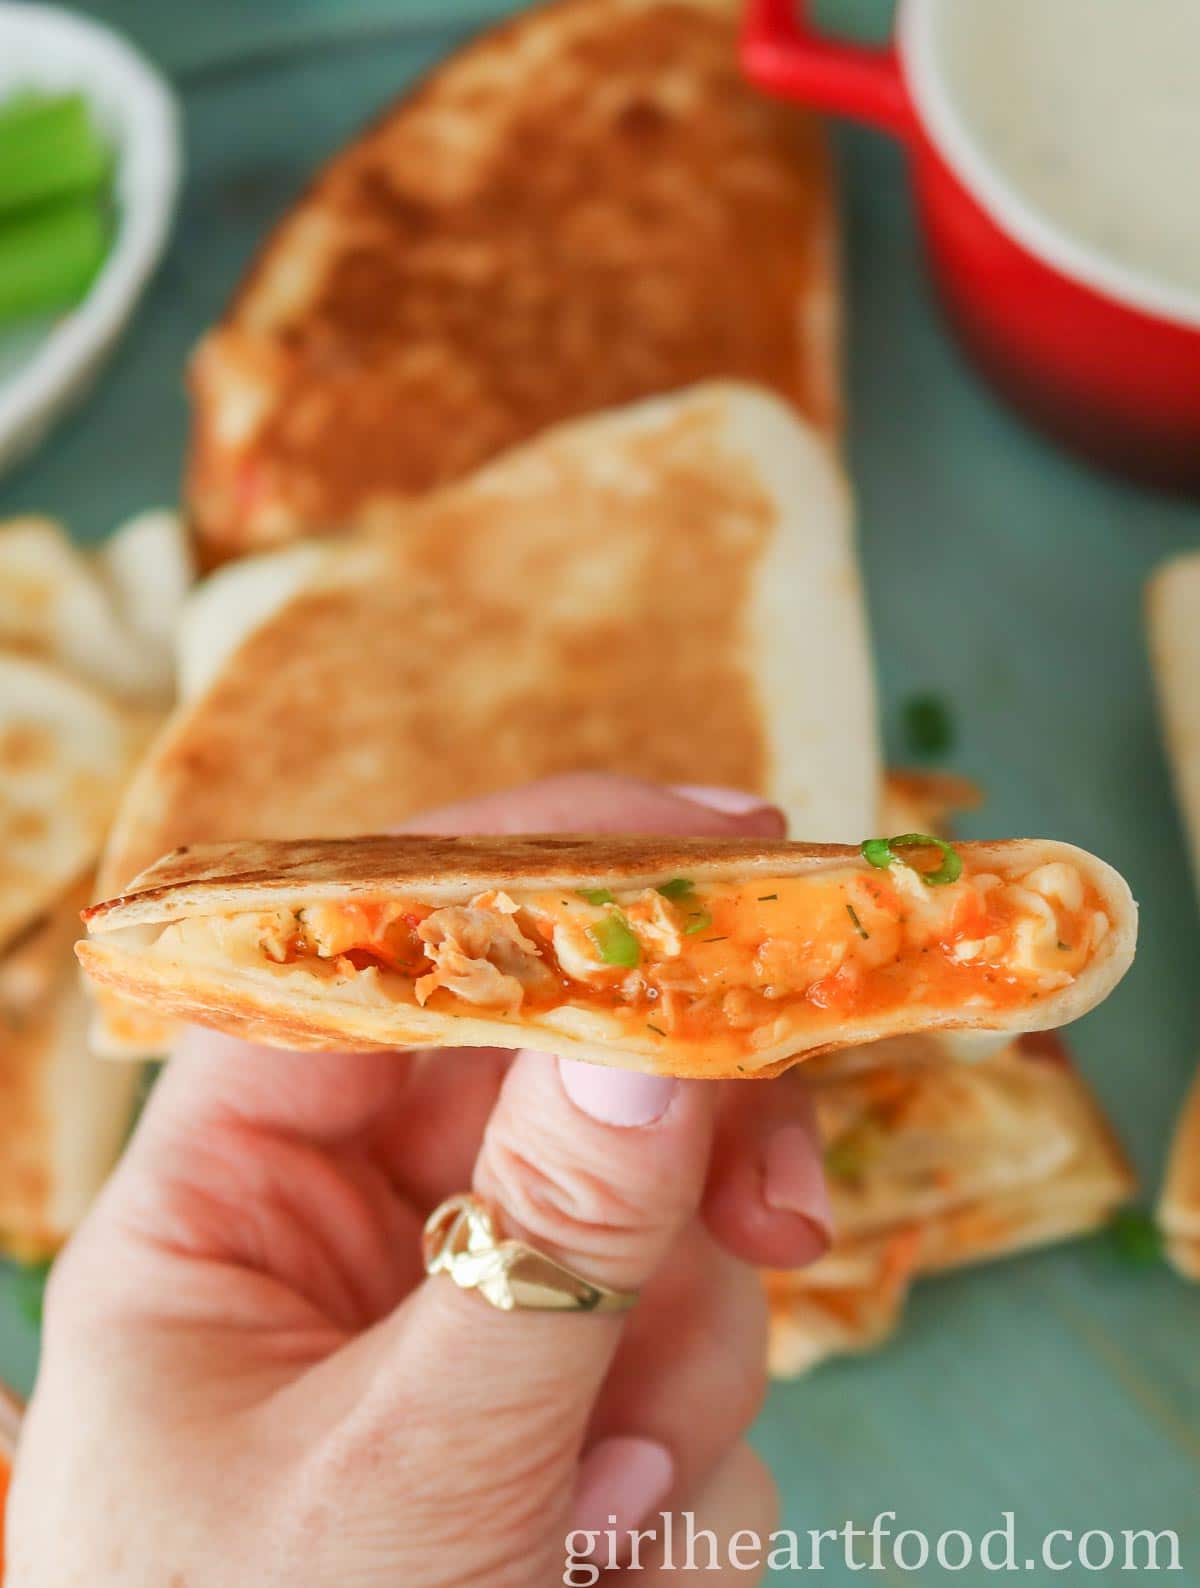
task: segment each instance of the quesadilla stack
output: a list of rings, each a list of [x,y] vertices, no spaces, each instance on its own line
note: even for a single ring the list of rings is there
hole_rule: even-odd
[[[921,1275],[980,1262],[1089,1232],[1103,1225],[1135,1189],[1130,1165],[1092,1096],[1054,1037],[1026,1036],[976,1065],[936,1064],[919,1042],[888,1044],[888,1054],[842,1074],[803,1075],[815,1096],[834,1213],[835,1245],[814,1267],[799,1272],[764,1275],[771,1312],[770,1367],[777,1377],[796,1377],[830,1356],[866,1351],[883,1342],[898,1326],[911,1283]]]
[[[1193,875],[1200,887],[1200,710],[1197,703],[1200,686],[1200,553],[1192,553],[1172,559],[1157,572],[1148,589],[1149,637],[1167,753],[1191,851]],[[1200,1078],[1198,1074],[1184,1103],[1173,1140],[1158,1210],[1167,1256],[1185,1277],[1200,1281]]]
[[[0,525],[0,1096],[0,1248],[26,1259],[46,1257],[67,1237],[115,1158],[135,1101],[138,1072],[94,1065],[87,1041],[88,1003],[72,950],[81,907],[90,899],[94,870],[123,788],[160,712],[172,669],[164,636],[186,581],[187,558],[181,528],[169,515],[148,515],[119,532],[95,558],[75,549],[57,525],[26,518]],[[142,611],[152,594],[154,614]]]
[[[208,563],[357,523],[367,509],[459,479],[497,454],[561,421],[720,376],[768,387],[826,434],[837,421],[835,213],[826,140],[817,119],[763,100],[743,82],[737,65],[735,8],[720,0],[562,0],[494,28],[442,65],[330,163],[264,246],[222,321],[200,344],[191,373],[194,413],[187,507]]]
[[[78,949],[91,977],[170,1014],[289,1048],[359,1049],[452,1045],[534,1046],[589,1060],[684,1076],[770,1076],[812,1054],[907,1033],[959,1029],[1014,1033],[1066,1023],[1097,1005],[1123,975],[1133,957],[1137,910],[1122,879],[1101,861],[1065,844],[1037,840],[952,846],[935,839],[871,840],[853,847],[761,841],[547,835],[486,838],[397,837],[184,848],[148,869],[125,896],[85,912],[92,937]]]

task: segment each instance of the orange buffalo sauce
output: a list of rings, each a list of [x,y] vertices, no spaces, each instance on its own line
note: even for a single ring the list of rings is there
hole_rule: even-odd
[[[461,1003],[536,1016],[568,1001],[603,1011],[631,1029],[733,1054],[750,1054],[775,1042],[916,1006],[962,1012],[1007,1011],[1033,1004],[1070,985],[1086,967],[1112,925],[1095,886],[1072,863],[1054,860],[1015,875],[990,873],[963,864],[953,878],[931,886],[924,871],[905,864],[881,868],[850,864],[808,874],[735,881],[672,879],[657,887],[487,891],[457,905],[439,908],[416,898],[321,903],[270,925],[280,961],[319,957],[345,977],[371,968],[393,976],[396,994],[445,1009]]]

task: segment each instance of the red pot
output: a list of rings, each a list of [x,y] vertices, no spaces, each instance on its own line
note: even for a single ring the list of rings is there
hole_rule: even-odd
[[[930,42],[940,0],[901,0],[894,44],[880,50],[839,42],[817,33],[807,23],[805,0],[749,0],[743,42],[743,66],[752,81],[773,94],[875,124],[905,141],[911,153],[917,201],[929,264],[950,319],[975,359],[1002,390],[1039,423],[1099,461],[1160,482],[1200,490],[1200,303],[1179,290],[1149,281],[1061,231],[1000,177],[965,126],[937,69]]]

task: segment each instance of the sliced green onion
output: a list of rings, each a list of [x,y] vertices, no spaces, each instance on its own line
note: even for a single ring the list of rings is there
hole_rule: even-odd
[[[893,854],[889,840],[882,838],[864,840],[860,847],[861,852],[865,860],[874,867],[886,869],[898,858]]]
[[[1128,1262],[1141,1266],[1155,1263],[1161,1259],[1163,1252],[1162,1236],[1152,1216],[1142,1209],[1123,1209],[1116,1214],[1109,1227],[1109,1237],[1118,1255]]]
[[[945,754],[953,745],[955,737],[953,716],[947,703],[938,694],[916,694],[907,700],[902,708],[906,736],[910,749],[918,756],[932,758]]]
[[[630,968],[636,967],[640,961],[640,945],[622,913],[614,910],[603,919],[588,928],[588,935],[595,945],[605,963]]]
[[[861,1177],[865,1168],[863,1142],[852,1132],[831,1144],[824,1153],[824,1166],[827,1173],[833,1180],[851,1181]]]
[[[691,879],[676,877],[661,885],[656,889],[658,893],[669,900],[676,901],[684,898],[694,890],[694,883]]]
[[[584,889],[578,890],[578,896],[591,905],[600,906],[614,902],[614,894],[608,889],[601,888],[599,889]]]
[[[0,226],[0,323],[30,315],[67,309],[83,297],[104,260],[109,241],[109,227],[97,203],[90,199],[74,199],[35,210]]]
[[[865,840],[859,849],[867,863],[878,868],[886,868],[894,864],[908,864],[895,851],[902,848],[935,847],[942,853],[942,864],[934,871],[917,873],[927,885],[936,886],[955,882],[961,875],[963,867],[961,857],[946,841],[931,835],[909,833],[888,839],[878,838]]]
[[[711,913],[706,910],[693,912],[689,923],[684,929],[685,935],[692,935],[708,929],[714,923]]]
[[[112,151],[96,125],[90,108],[82,93],[49,96],[21,94],[0,108],[0,215],[9,216],[20,210],[68,197],[95,193],[107,181],[112,165]]]

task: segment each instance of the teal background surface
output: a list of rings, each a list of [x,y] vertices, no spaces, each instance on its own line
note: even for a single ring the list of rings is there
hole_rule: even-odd
[[[1157,1188],[1167,1135],[1196,1060],[1199,924],[1156,726],[1142,631],[1142,583],[1160,557],[1200,542],[1200,508],[1095,474],[1025,428],[975,376],[943,330],[923,275],[901,154],[880,137],[838,127],[847,268],[849,446],[890,755],[903,758],[900,703],[915,690],[935,690],[952,701],[959,733],[951,764],[987,787],[987,807],[964,824],[968,834],[1050,834],[1094,848],[1125,871],[1142,903],[1142,946],[1134,971],[1106,1006],[1075,1029],[1071,1041],[1135,1157],[1148,1196]],[[899,1339],[880,1355],[774,1391],[755,1433],[780,1478],[788,1525],[801,1529],[868,1524],[877,1511],[895,1511],[902,1527],[982,1533],[1014,1510],[1021,1557],[1053,1528],[1175,1528],[1185,1569],[1169,1580],[1200,1585],[1200,1296],[1162,1268],[1131,1268],[1101,1239],[931,1282],[917,1290]],[[218,311],[263,230],[300,190],[316,163],[431,62],[505,6],[480,0],[114,0],[85,8],[126,29],[175,77],[184,106],[188,180],[172,248],[130,332],[97,388],[33,460],[0,482],[0,516],[32,508],[64,518],[81,538],[94,540],[132,511],[176,498],[186,416],[181,380],[188,349]],[[16,1306],[12,1274],[0,1271],[0,1375],[27,1390],[36,1361],[36,1335]],[[886,4],[824,0],[823,19],[870,36],[886,28]],[[862,1581],[827,1548],[823,1583]],[[923,1576],[969,1583],[994,1580],[977,1568]],[[865,1580],[906,1580],[897,1566]]]

